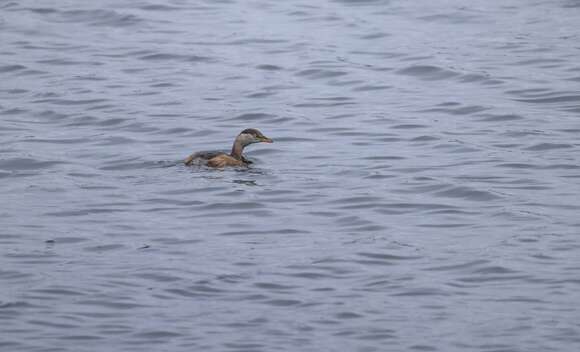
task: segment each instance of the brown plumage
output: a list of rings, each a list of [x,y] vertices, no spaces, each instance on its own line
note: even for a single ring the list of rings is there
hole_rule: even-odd
[[[219,168],[223,168],[227,166],[231,166],[236,167],[245,166],[248,164],[240,160],[238,160],[229,155],[225,154],[223,154],[215,157],[207,161],[207,166],[212,167]]]
[[[242,153],[244,148],[250,144],[263,142],[264,143],[274,143],[271,139],[265,136],[258,129],[246,129],[237,136],[235,140],[230,153],[220,152],[198,152],[191,155],[184,160],[185,165],[204,165],[216,168],[222,168],[230,166],[237,167],[243,167],[253,163],[244,157]]]

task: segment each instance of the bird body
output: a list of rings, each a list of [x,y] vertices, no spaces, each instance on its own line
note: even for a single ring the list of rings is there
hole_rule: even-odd
[[[271,139],[265,136],[259,131],[256,129],[246,129],[239,134],[236,138],[229,154],[224,152],[216,151],[209,151],[199,152],[192,154],[184,160],[185,165],[204,165],[215,168],[234,167],[245,167],[252,163],[244,157],[242,153],[244,148],[250,144],[263,142],[264,143],[274,143]]]
[[[249,164],[248,163],[241,160],[239,160],[229,155],[225,154],[221,154],[207,161],[207,166],[217,168],[223,168],[228,166],[231,167],[241,167],[246,166]]]

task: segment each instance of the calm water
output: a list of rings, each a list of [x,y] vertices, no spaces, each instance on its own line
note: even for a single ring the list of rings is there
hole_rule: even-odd
[[[571,0],[445,1],[234,1],[136,0],[72,1],[0,0],[0,350],[5,351],[486,351],[576,351],[580,346],[580,2]],[[253,145],[247,155],[256,161],[250,170],[211,170],[185,167],[176,163],[195,150],[229,149],[235,135],[246,127],[257,127],[276,142],[271,145]]]

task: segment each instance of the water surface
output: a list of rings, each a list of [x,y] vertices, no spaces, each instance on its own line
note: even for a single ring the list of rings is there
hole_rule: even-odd
[[[577,1],[445,1],[423,2],[342,0],[338,1],[85,1],[0,1],[0,198],[0,350],[14,351],[367,351],[572,351],[580,348],[580,140],[580,6]],[[213,170],[185,167],[178,162],[195,150],[229,149],[236,133],[253,126],[275,140],[275,144],[250,146],[247,156],[256,162],[249,170]]]

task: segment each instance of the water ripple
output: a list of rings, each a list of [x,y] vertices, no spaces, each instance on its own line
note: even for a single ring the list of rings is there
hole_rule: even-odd
[[[578,49],[580,17],[573,2],[397,2],[382,0],[339,0],[324,2],[160,1],[41,2],[21,0],[1,2],[2,52],[0,100],[0,220],[0,319],[2,328],[1,351],[134,351],[161,345],[163,350],[241,351],[578,351],[579,199],[578,115],[580,111]],[[229,150],[238,132],[255,127],[274,139],[273,145],[252,144],[244,152],[254,162],[248,168],[220,169],[185,167],[181,160],[192,151]]]
[[[436,66],[422,65],[412,65],[405,68],[399,70],[396,72],[402,75],[414,76],[424,80],[442,80],[457,76],[459,74],[450,70],[441,68]]]

